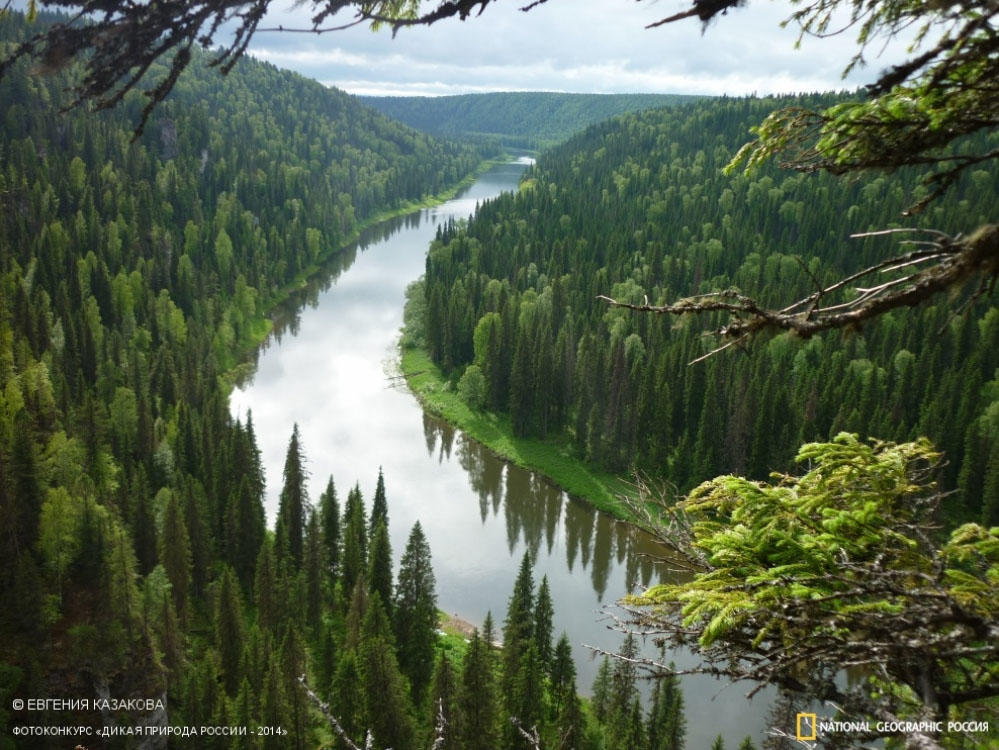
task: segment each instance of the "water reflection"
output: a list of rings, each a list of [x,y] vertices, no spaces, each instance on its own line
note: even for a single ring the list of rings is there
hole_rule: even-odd
[[[653,541],[642,531],[597,512],[592,507],[568,497],[565,492],[541,475],[522,469],[499,458],[481,444],[442,421],[424,412],[422,421],[428,457],[440,462],[450,457],[452,443],[457,438],[457,457],[460,465],[467,473],[470,486],[477,496],[481,521],[483,526],[502,515],[507,549],[512,557],[519,549],[526,548],[535,559],[542,552],[549,558],[562,546],[567,573],[573,573],[578,557],[583,572],[588,572],[597,603],[603,603],[613,567],[623,567],[625,589],[613,592],[614,600],[628,591],[647,586],[653,581],[676,580],[674,572],[657,558],[660,551]]]

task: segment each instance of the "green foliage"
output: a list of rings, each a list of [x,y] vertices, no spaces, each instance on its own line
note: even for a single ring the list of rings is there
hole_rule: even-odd
[[[457,392],[461,399],[473,409],[478,410],[482,409],[486,401],[486,382],[481,370],[477,365],[473,364],[467,367],[459,380]]]
[[[688,584],[658,584],[630,600],[656,622],[673,622],[671,643],[693,645],[714,663],[732,659],[725,673],[775,684],[813,698],[825,695],[866,716],[880,716],[885,709],[903,715],[942,716],[999,693],[995,672],[999,649],[989,635],[999,614],[995,583],[999,574],[999,528],[986,529],[976,524],[961,525],[938,547],[934,519],[942,496],[931,477],[941,458],[926,439],[910,443],[863,442],[844,432],[832,442],[805,444],[796,459],[807,468],[801,476],[775,475],[769,484],[726,475],[700,485],[671,512],[690,539],[686,558],[696,574]],[[849,664],[864,664],[885,676],[843,692],[835,685],[836,676]],[[774,650],[774,644],[793,644],[792,648]],[[803,676],[798,666],[807,662],[810,670]]]

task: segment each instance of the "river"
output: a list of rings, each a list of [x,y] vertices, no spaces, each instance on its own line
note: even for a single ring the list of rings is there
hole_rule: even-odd
[[[342,504],[348,490],[358,482],[369,508],[380,466],[384,472],[394,559],[397,563],[414,522],[420,520],[432,552],[440,608],[480,626],[489,610],[500,628],[523,551],[532,552],[536,585],[544,574],[549,578],[555,611],[555,635],[566,631],[574,649],[580,691],[588,693],[598,665],[584,644],[612,650],[621,644],[622,634],[611,630],[601,609],[637,586],[645,586],[667,574],[652,561],[658,550],[647,535],[567,496],[541,476],[506,464],[473,440],[425,413],[397,375],[397,348],[405,286],[423,273],[427,248],[441,222],[471,216],[479,202],[516,187],[528,158],[490,169],[454,200],[373,227],[339,255],[276,315],[274,331],[258,352],[253,373],[233,393],[229,402],[234,416],[252,415],[266,473],[268,522],[273,527],[288,441],[294,424],[298,423],[314,502],[332,475]],[[706,748],[720,732],[731,750],[749,733],[759,745],[770,700],[745,700],[747,689],[704,678],[684,678],[688,749]],[[689,662],[689,656],[676,655],[677,663]]]

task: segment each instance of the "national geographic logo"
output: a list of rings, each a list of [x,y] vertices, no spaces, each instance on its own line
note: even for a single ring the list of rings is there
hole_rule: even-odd
[[[818,735],[843,734],[854,734],[888,736],[916,733],[938,735],[946,733],[979,734],[988,734],[991,729],[989,721],[923,721],[901,720],[872,722],[865,720],[837,720],[826,718],[820,720],[815,713],[798,712],[796,716],[795,736],[798,741],[807,742],[814,742],[818,740]]]
[[[800,741],[814,741],[818,738],[816,734],[817,716],[815,713],[803,713],[799,712],[796,716],[796,738]]]

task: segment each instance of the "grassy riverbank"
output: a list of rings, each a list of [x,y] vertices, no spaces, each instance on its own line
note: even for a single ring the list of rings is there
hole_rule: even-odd
[[[250,323],[249,334],[235,344],[231,350],[222,354],[221,370],[224,374],[220,376],[224,391],[228,393],[239,379],[250,372],[255,365],[247,357],[262,344],[272,330],[270,315],[276,307],[285,301],[296,291],[304,287],[312,277],[316,275],[327,262],[360,237],[365,230],[390,219],[440,205],[452,199],[463,189],[469,186],[484,173],[493,167],[511,161],[512,157],[504,157],[485,160],[455,185],[439,194],[425,196],[421,201],[404,201],[395,207],[374,214],[358,224],[350,235],[337,245],[327,248],[314,263],[297,275],[295,279],[272,295],[263,299],[259,307],[263,312]]]
[[[628,518],[626,508],[617,497],[628,490],[627,484],[617,476],[597,469],[572,456],[568,446],[532,438],[518,438],[513,435],[511,422],[508,416],[473,410],[449,386],[446,378],[423,350],[416,348],[403,348],[401,352],[401,369],[410,387],[425,409],[453,424],[500,456],[523,468],[540,472],[571,494],[588,502],[598,509],[624,519]]]

